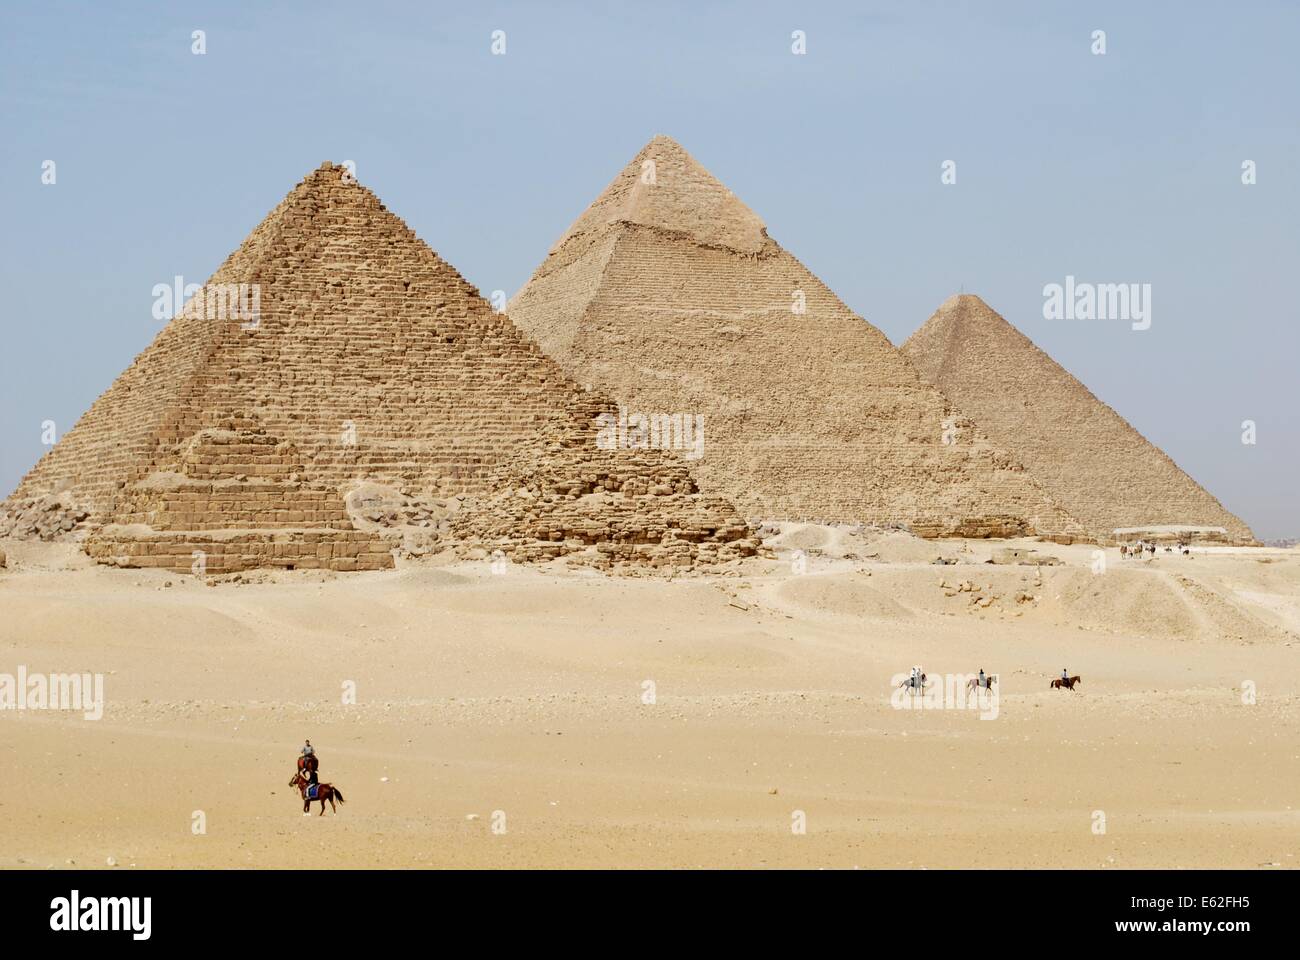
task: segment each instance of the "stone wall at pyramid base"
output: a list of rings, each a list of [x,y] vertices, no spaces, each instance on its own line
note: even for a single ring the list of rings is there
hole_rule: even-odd
[[[366,532],[323,529],[188,531],[160,531],[137,525],[130,526],[108,525],[87,538],[86,553],[97,562],[127,568],[155,568],[171,572],[215,575],[269,568],[353,571],[389,569],[395,566],[390,544]]]
[[[751,521],[779,520],[818,524],[842,524],[901,529],[921,538],[1007,539],[1033,537],[1066,545],[1093,541],[1086,529],[1057,506],[1026,483],[1022,468],[973,443],[952,458],[948,473],[935,476],[898,471],[910,481],[903,491],[871,483],[870,461],[837,451],[825,459],[810,449],[800,459],[782,450],[755,449],[762,469],[749,465],[735,448],[717,444],[694,467],[705,489],[720,490]],[[846,484],[842,476],[830,476],[827,460],[850,476],[863,478],[858,484]],[[814,494],[802,488],[810,475],[819,486]],[[985,469],[974,478],[964,471],[973,463]]]
[[[1226,528],[1183,524],[1150,524],[1124,528],[1116,528],[1106,540],[1108,546],[1128,545],[1140,541],[1166,546],[1180,544],[1221,545],[1258,545],[1257,541],[1242,542],[1241,538],[1235,539]]]
[[[1034,518],[986,515],[933,521],[917,520],[902,522],[879,516],[862,521],[856,514],[827,519],[825,512],[803,513],[797,510],[763,512],[762,521],[790,522],[820,525],[834,525],[857,526],[880,530],[903,531],[921,539],[970,539],[975,540],[1032,539],[1064,545],[1097,543],[1096,539],[1079,530],[1068,532],[1048,530],[1038,526]]]

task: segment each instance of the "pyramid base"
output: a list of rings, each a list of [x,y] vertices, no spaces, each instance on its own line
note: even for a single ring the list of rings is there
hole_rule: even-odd
[[[346,572],[394,568],[391,544],[367,532],[313,529],[198,531],[159,531],[138,527],[106,526],[87,540],[86,553],[98,562],[125,568],[149,568],[200,575],[224,574],[269,568],[328,570]]]

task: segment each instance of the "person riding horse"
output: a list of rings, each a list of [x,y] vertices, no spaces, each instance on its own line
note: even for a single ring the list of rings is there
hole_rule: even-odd
[[[927,684],[927,676],[919,666],[914,666],[909,676],[900,685],[900,689],[905,689],[921,693],[923,693]]]
[[[318,783],[318,759],[315,754],[315,749],[307,739],[301,750],[298,765],[299,770],[304,772],[309,784],[313,786]]]

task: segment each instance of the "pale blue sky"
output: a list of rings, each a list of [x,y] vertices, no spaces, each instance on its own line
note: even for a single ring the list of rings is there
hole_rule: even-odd
[[[898,344],[958,289],[980,294],[1266,537],[1300,536],[1295,496],[1300,444],[1296,381],[1300,312],[1293,281],[1300,259],[1300,4],[1277,2],[686,3],[648,3],[6,3],[0,15],[0,281],[4,288],[0,366],[0,497],[41,455],[40,422],[52,418],[63,432],[155,336],[151,288],[177,274],[201,284],[277,201],[323,159],[356,161],[359,178],[481,290],[515,293],[566,227],[654,133],[673,136],[765,219],[771,235]],[[1044,321],[1042,287],[1070,274],[1087,281],[1152,283],[1153,325],[1141,333],[1118,321]],[[958,184],[940,185],[940,162],[957,161]],[[490,55],[490,34],[506,30],[507,56]],[[207,55],[190,54],[192,30],[207,31]],[[1258,444],[1241,444],[1241,421],[1258,422]],[[1107,31],[1107,55],[1090,53],[1092,30]],[[56,160],[58,184],[41,185],[41,162]],[[1258,184],[1241,185],[1241,162],[1257,162]],[[805,30],[808,54],[792,56],[790,33]]]

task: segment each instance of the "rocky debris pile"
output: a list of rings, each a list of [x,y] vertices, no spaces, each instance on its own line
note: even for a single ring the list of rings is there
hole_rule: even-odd
[[[89,511],[72,502],[71,497],[66,492],[11,501],[6,512],[0,515],[0,537],[11,537],[19,539],[36,538],[46,541],[72,538],[81,532],[80,527],[90,516]]]
[[[453,521],[459,553],[478,548],[500,551],[512,561],[534,562],[566,557],[576,563],[625,574],[638,567],[674,572],[754,556],[761,544],[741,517],[729,513],[729,505],[720,499],[690,494],[609,492],[604,490],[592,493],[505,495],[492,499],[489,509],[466,510]]]
[[[945,597],[968,597],[969,606],[982,611],[999,605],[998,609],[1013,610],[1018,606],[1038,603],[1039,596],[1025,589],[1020,589],[1004,594],[996,591],[993,585],[981,586],[971,580],[964,580],[952,585],[946,579],[939,582],[939,587],[943,590]],[[1041,578],[1034,585],[1041,587]],[[1021,611],[1016,610],[1014,615],[1019,616]]]
[[[604,450],[550,423],[541,431],[547,440],[537,448],[516,452],[490,480],[491,494],[467,499],[450,520],[458,554],[477,549],[498,550],[511,561],[542,562],[571,555],[572,562],[623,574],[638,567],[666,573],[755,556],[761,543],[730,501],[701,493],[683,457],[662,451],[638,449]]]
[[[374,533],[390,541],[400,554],[408,558],[424,556],[450,546],[448,539],[453,531],[453,518],[462,508],[466,499],[465,494],[443,497],[371,482],[360,482],[345,493],[344,502],[347,513],[356,529]]]
[[[345,493],[345,504],[350,518],[357,528],[379,530],[400,527],[414,527],[446,533],[450,530],[449,517],[459,510],[465,499],[464,494],[446,498],[421,494],[373,483],[363,483]]]

